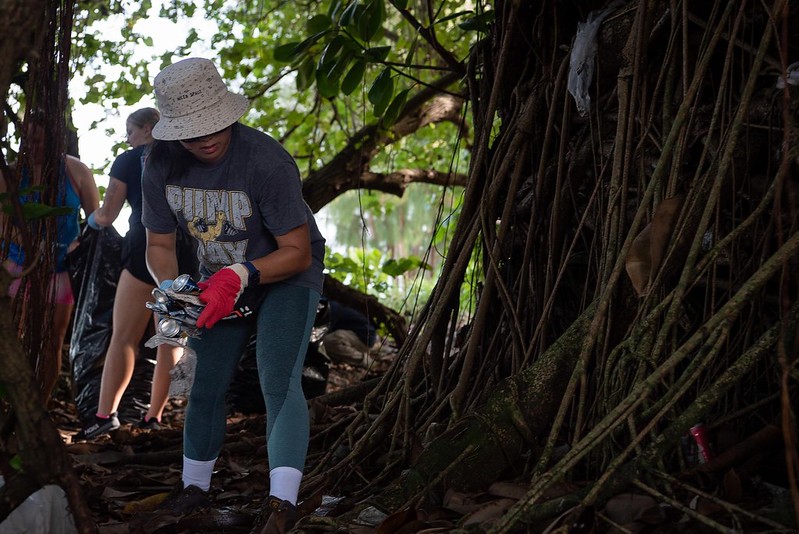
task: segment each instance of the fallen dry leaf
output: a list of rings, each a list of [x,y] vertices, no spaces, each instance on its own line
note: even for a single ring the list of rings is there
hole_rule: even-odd
[[[614,496],[610,499],[605,506],[604,512],[610,520],[618,524],[624,526],[646,518],[646,523],[651,524],[656,524],[663,520],[664,515],[657,502],[651,496],[629,493],[625,493]]]
[[[517,502],[513,499],[501,498],[481,504],[477,509],[466,516],[463,521],[463,525],[483,524],[487,522],[495,520]]]
[[[650,239],[651,225],[648,224],[635,238],[628,252],[625,262],[625,269],[638,296],[642,296],[646,294],[650,278],[651,270]]]

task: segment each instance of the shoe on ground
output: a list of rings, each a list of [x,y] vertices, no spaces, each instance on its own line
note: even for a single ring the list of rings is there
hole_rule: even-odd
[[[186,515],[202,509],[210,507],[210,502],[208,492],[201,490],[198,486],[191,485],[184,487],[181,480],[158,507],[159,511],[167,512],[174,515]]]
[[[161,426],[159,422],[154,416],[148,419],[144,418],[138,423],[138,428],[143,430],[147,430],[156,431],[161,429]]]
[[[94,421],[80,431],[73,437],[73,441],[89,440],[108,433],[117,429],[120,427],[120,423],[116,413],[112,413],[108,418],[94,417]]]
[[[155,509],[135,514],[128,523],[128,531],[132,534],[150,534],[154,532],[193,532],[196,530],[179,527],[185,521],[190,521],[196,514],[199,518],[211,505],[209,494],[196,486],[190,485],[184,488],[182,481],[179,481],[165,498]]]
[[[297,508],[290,501],[282,500],[270,495],[259,515],[250,534],[284,534],[290,531],[294,525],[297,519]]]

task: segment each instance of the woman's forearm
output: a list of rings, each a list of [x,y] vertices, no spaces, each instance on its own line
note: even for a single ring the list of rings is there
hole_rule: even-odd
[[[118,216],[125,202],[127,193],[127,185],[123,182],[115,178],[111,177],[110,181],[105,193],[102,206],[95,211],[94,219],[98,225],[106,227],[111,226]]]
[[[168,234],[158,234],[147,230],[147,238],[146,259],[147,267],[157,284],[161,284],[165,280],[173,280],[179,275],[176,251],[176,236],[175,232]]]

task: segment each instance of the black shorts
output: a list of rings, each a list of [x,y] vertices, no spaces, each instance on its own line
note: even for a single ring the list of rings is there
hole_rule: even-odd
[[[150,274],[146,264],[145,256],[146,250],[146,233],[144,228],[140,226],[136,228],[130,228],[123,240],[121,255],[122,268],[127,270],[137,279],[153,286],[157,285]],[[196,251],[196,242],[178,228],[176,239],[177,256],[179,269],[179,274],[191,274],[194,279],[198,280],[198,261]]]

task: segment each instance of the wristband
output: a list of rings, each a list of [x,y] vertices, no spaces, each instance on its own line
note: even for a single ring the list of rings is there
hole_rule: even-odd
[[[247,269],[248,273],[248,286],[256,286],[260,284],[260,271],[256,268],[252,262],[248,261],[241,264]]]

